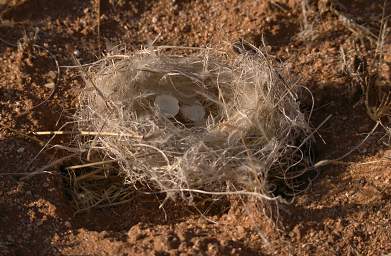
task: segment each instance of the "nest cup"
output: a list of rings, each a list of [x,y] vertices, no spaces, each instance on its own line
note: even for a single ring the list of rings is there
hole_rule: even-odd
[[[136,185],[143,184],[154,191],[166,192],[172,198],[181,197],[190,200],[198,193],[215,195],[244,194],[253,195],[268,199],[275,199],[276,180],[289,184],[289,180],[300,175],[301,167],[309,164],[306,150],[302,149],[310,129],[297,101],[297,89],[280,71],[278,66],[259,49],[236,55],[232,55],[209,49],[193,49],[189,54],[176,54],[177,49],[166,50],[155,48],[140,51],[127,55],[109,55],[97,65],[90,67],[87,73],[87,87],[81,95],[81,104],[76,116],[79,129],[98,132],[94,138],[80,137],[80,144],[83,149],[88,149],[90,158],[98,161],[115,160],[117,168],[127,184]]]

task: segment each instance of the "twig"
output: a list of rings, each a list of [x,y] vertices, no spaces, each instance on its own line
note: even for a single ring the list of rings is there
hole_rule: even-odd
[[[0,173],[0,176],[9,176],[7,175],[14,176],[26,176],[20,179],[21,180],[26,180],[31,177],[38,174],[47,173],[46,169],[47,170],[51,168],[61,164],[66,161],[71,159],[79,155],[80,154],[74,154],[58,159],[51,163],[44,166],[33,172],[28,172],[10,173]]]
[[[99,165],[103,165],[105,164],[119,162],[116,160],[105,160],[107,161],[102,161],[90,163],[78,165],[71,166],[66,168],[66,169],[70,170],[74,170],[83,168],[95,166]]]
[[[329,120],[332,116],[331,114],[327,116],[326,119],[321,122],[321,124],[320,124],[305,138],[297,148],[297,149],[292,152],[291,154],[295,154],[309,139],[311,139],[314,134]]]
[[[344,8],[344,6],[336,0],[332,1],[331,2],[331,6],[330,11],[334,13],[351,32],[358,34],[363,34],[369,39],[371,43],[376,43],[377,39],[377,36],[364,26],[357,23],[353,17],[349,15],[343,13],[336,8],[340,7],[338,8]]]
[[[140,139],[144,137],[132,134],[124,133],[107,132],[103,132],[83,131],[39,131],[37,132],[33,132],[34,135],[42,136],[51,135],[73,135],[92,136],[112,136],[129,137],[136,138]]]
[[[76,216],[78,214],[82,214],[80,213],[86,212],[92,209],[93,208],[97,209],[101,209],[111,207],[125,204],[130,202],[134,199],[132,198],[129,199],[113,203],[101,205],[99,205],[103,200],[98,201],[98,202],[93,205],[92,206],[77,210],[73,215]]]
[[[100,53],[101,51],[101,44],[100,40],[101,36],[100,26],[101,12],[101,2],[100,0],[96,0],[96,4],[97,18],[97,28],[98,38],[97,36],[98,42],[98,47]]]
[[[360,143],[354,147],[349,151],[340,157],[339,157],[335,159],[328,160],[328,159],[317,162],[313,167],[313,168],[317,168],[322,167],[327,165],[336,164],[349,164],[346,162],[340,161],[345,158],[351,154],[365,143],[367,139],[371,136],[381,123],[379,120],[374,127]]]
[[[252,196],[258,198],[269,200],[279,200],[277,199],[283,200],[280,196],[274,197],[270,197],[266,195],[262,194],[258,192],[252,192],[243,190],[239,191],[227,191],[225,192],[209,191],[197,189],[187,189],[183,188],[181,189],[168,189],[160,191],[152,192],[143,192],[146,194],[166,193],[179,192],[191,192],[200,194],[213,195],[218,195],[222,196],[235,195]]]

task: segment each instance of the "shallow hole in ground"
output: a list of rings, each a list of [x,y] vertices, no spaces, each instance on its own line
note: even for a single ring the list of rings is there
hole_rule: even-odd
[[[167,198],[165,193],[156,193],[146,186],[141,184],[134,186],[124,184],[124,179],[114,171],[114,172],[103,174],[99,176],[96,171],[86,167],[83,171],[74,172],[69,170],[66,166],[62,166],[60,170],[63,180],[63,192],[68,203],[74,209],[72,221],[76,228],[86,228],[90,230],[103,231],[117,231],[128,230],[134,225],[138,223],[155,224],[168,224],[177,223],[191,216],[202,216],[207,219],[221,216],[229,211],[230,205],[228,200],[224,198],[195,197],[192,204],[181,198],[175,198],[175,200]]]

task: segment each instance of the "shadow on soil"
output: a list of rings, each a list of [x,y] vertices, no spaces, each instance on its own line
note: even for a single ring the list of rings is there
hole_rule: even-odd
[[[6,7],[3,7],[4,11],[0,14],[2,14],[1,18],[6,20],[23,21],[31,21],[42,20],[46,18],[65,18],[71,16],[68,14],[73,14],[72,17],[76,14],[82,14],[84,8],[89,6],[86,0],[84,5],[80,5],[80,1],[76,0],[69,0],[65,1],[59,0],[53,0],[49,1],[45,0],[30,0],[28,1],[17,1],[20,2],[14,5],[10,4]]]
[[[317,144],[317,153],[316,160],[335,159],[343,155],[362,142],[366,135],[371,131],[375,124],[367,115],[363,106],[358,102],[359,98],[350,97],[346,86],[342,85],[327,85],[313,92],[316,100],[315,105],[319,107],[314,111],[312,124],[314,128],[325,119],[329,114],[333,115],[332,119],[320,129],[316,136]],[[378,211],[385,201],[390,199],[391,194],[383,191],[381,194],[381,200],[374,203],[372,202],[363,204],[347,203],[349,204],[341,203],[335,206],[312,209],[307,208],[301,204],[294,204],[288,207],[289,211],[288,215],[283,218],[284,225],[291,231],[297,225],[301,225],[301,234],[304,235],[310,230],[323,230],[324,226],[324,221],[328,219],[334,220],[341,219],[343,220],[350,215]],[[307,203],[324,201],[322,202],[333,201],[335,204],[335,198],[331,199],[330,196],[343,195],[348,191],[352,190],[352,186],[360,188],[365,185],[374,186],[365,180],[361,179],[357,180],[349,176],[342,178],[342,175],[346,172],[348,165],[329,165],[318,170],[319,174],[316,180],[313,180],[311,185],[303,195]],[[369,137],[363,145],[342,161],[354,162],[359,161],[364,157],[374,156],[384,147],[379,141],[382,135],[381,129],[380,132]]]

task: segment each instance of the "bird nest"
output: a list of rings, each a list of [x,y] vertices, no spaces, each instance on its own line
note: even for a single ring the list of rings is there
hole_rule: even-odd
[[[262,51],[254,48],[236,55],[221,52],[210,49],[192,49],[184,55],[185,50],[175,48],[170,50],[158,47],[123,55],[110,55],[91,66],[84,73],[87,85],[81,96],[81,103],[76,115],[78,129],[95,136],[78,136],[78,141],[89,162],[103,163],[105,171],[115,169],[115,175],[122,177],[125,184],[130,184],[133,190],[142,187],[160,193],[164,192],[170,199],[182,198],[191,202],[198,193],[214,196],[237,195],[253,196],[262,200],[275,200],[278,184],[285,184],[294,189],[294,180],[303,174],[303,170],[311,164],[307,147],[309,139],[310,129],[304,115],[300,110],[297,95],[297,87],[282,72],[279,65]],[[126,192],[119,190],[117,200],[121,200]],[[97,199],[92,205],[102,202]],[[84,172],[83,181],[88,180]],[[94,176],[87,173],[87,177]]]

